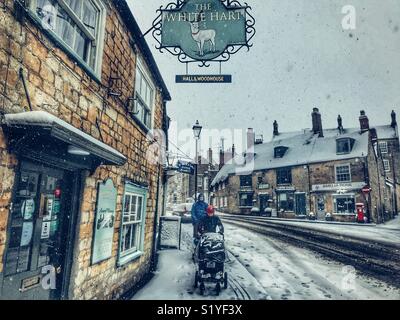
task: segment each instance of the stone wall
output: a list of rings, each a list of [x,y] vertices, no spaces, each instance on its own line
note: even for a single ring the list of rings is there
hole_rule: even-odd
[[[94,79],[51,40],[46,36],[38,25],[26,18],[22,24],[16,20],[13,14],[13,1],[6,1],[6,10],[0,10],[0,113],[13,113],[29,111],[26,97],[18,74],[21,67],[26,78],[27,87],[32,103],[33,110],[44,110],[71,124],[75,127],[114,148],[126,156],[129,161],[122,167],[102,166],[91,176],[86,179],[83,200],[80,210],[79,224],[71,284],[71,299],[98,299],[115,298],[138,281],[149,268],[153,233],[153,224],[156,200],[158,166],[149,162],[146,153],[150,144],[145,132],[141,128],[127,113],[123,102],[133,95],[134,89],[137,54],[141,54],[139,48],[132,45],[134,39],[116,9],[107,1],[107,17],[105,31],[103,63],[100,82]],[[125,178],[141,185],[148,185],[149,191],[148,196],[144,255],[139,259],[121,268],[116,267],[124,183]],[[90,264],[94,216],[97,193],[97,184],[108,178],[112,179],[118,190],[117,209],[112,258],[94,266]],[[0,129],[0,272],[1,272],[6,239],[6,227],[9,213],[8,209],[17,161],[14,155],[8,153],[6,139]],[[154,128],[162,128],[163,114],[163,97],[157,88],[154,115]],[[120,77],[121,96],[117,98],[108,95],[109,77]],[[116,86],[110,90],[117,90]]]

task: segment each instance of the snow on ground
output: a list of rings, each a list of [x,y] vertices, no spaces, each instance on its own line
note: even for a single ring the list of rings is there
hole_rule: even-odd
[[[356,223],[352,224],[330,223],[320,223],[317,221],[306,221],[287,219],[265,218],[269,223],[298,226],[312,230],[328,232],[350,237],[356,237],[362,239],[366,239],[369,241],[374,240],[372,241],[394,244],[400,244],[400,219],[398,216],[397,218],[387,222],[386,224],[374,225],[361,225]]]
[[[225,300],[262,299],[287,300],[296,299],[304,300],[311,299],[400,299],[400,291],[374,279],[357,274],[353,268],[324,258],[319,255],[305,249],[298,248],[229,224],[225,224],[226,229],[225,234],[229,260],[226,264],[226,271],[230,274],[229,289],[221,291],[220,297],[216,297],[213,286],[208,286],[205,298],[193,287],[195,267],[191,259],[192,241],[191,236],[192,230],[190,225],[183,225],[182,232],[182,250],[164,250],[160,252],[158,271],[150,282],[132,298],[136,300],[188,300],[221,299]]]
[[[206,296],[200,296],[198,288],[196,291],[193,287],[194,282],[195,266],[192,260],[192,226],[185,223],[182,227],[182,245],[181,250],[164,250],[160,251],[158,270],[153,278],[146,287],[139,291],[133,298],[136,300],[179,300],[183,299],[188,300],[220,299],[224,300],[263,299],[269,299],[268,295],[258,282],[246,269],[238,260],[228,253],[228,260],[226,264],[226,270],[228,273],[229,285],[227,290],[223,290],[218,298],[214,292],[215,285],[211,284],[206,285]]]
[[[333,299],[337,300],[360,299],[400,299],[400,290],[388,286],[384,283],[368,277],[356,274],[354,268],[334,261],[325,259],[319,255],[308,250],[299,248],[234,226],[226,224],[226,240],[230,251],[247,267],[249,271],[261,284],[272,298],[281,300],[290,299]]]

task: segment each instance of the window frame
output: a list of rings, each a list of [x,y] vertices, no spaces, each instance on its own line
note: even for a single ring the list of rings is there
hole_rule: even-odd
[[[340,155],[344,154],[348,154],[351,153],[352,149],[352,143],[350,138],[341,138],[336,140],[336,154]],[[346,142],[348,147],[347,151],[339,151],[339,143],[344,143],[342,142]]]
[[[379,145],[379,150],[381,154],[388,154],[389,152],[388,146],[388,142],[386,141],[381,141],[377,144]],[[386,147],[382,148],[382,146],[383,145]],[[385,151],[384,151],[381,149],[385,149]]]
[[[291,185],[293,181],[292,172],[292,168],[290,167],[286,167],[288,168],[280,168],[276,170],[276,179],[277,185]],[[280,179],[280,174],[285,171],[286,173],[289,172],[290,172],[288,182],[281,182]]]
[[[239,195],[239,208],[251,208],[253,207],[253,203],[254,193],[244,192],[239,192],[238,197]],[[251,203],[250,205],[243,205],[242,202],[242,196],[244,195],[248,195],[246,196],[251,199],[248,200],[252,202]]]
[[[278,146],[274,148],[274,158],[279,159],[283,158],[286,154],[289,148],[284,146]]]
[[[241,175],[239,176],[240,182],[240,187],[243,188],[252,188],[252,175]],[[243,180],[247,179],[246,180],[246,181]],[[243,183],[246,182],[246,184]]]
[[[354,215],[356,212],[356,198],[354,194],[334,194],[332,195],[333,207],[334,211],[333,214],[338,215]],[[338,212],[337,207],[337,201],[338,197],[340,199],[353,199],[354,203],[354,211],[352,212]],[[347,206],[348,208],[348,205]]]
[[[335,182],[338,183],[350,183],[352,182],[351,165],[352,164],[349,163],[345,164],[335,165]],[[341,167],[348,167],[349,171],[349,180],[338,180],[338,176],[337,169]]]
[[[27,6],[29,16],[33,19],[35,23],[41,26],[42,31],[49,36],[51,40],[55,41],[58,45],[70,58],[74,60],[93,78],[99,83],[101,80],[102,65],[103,59],[105,35],[106,31],[105,28],[107,13],[107,9],[102,0],[90,0],[93,5],[99,10],[99,15],[96,27],[98,31],[96,37],[91,34],[87,27],[83,24],[81,20],[69,7],[65,0],[54,0],[66,13],[71,20],[77,25],[80,30],[91,42],[95,41],[96,52],[95,55],[95,62],[93,67],[91,67],[89,62],[84,61],[73,48],[69,45],[54,31],[42,26],[43,22],[36,12],[38,0],[31,0]]]
[[[132,114],[133,118],[142,126],[147,130],[150,130],[154,128],[154,116],[155,106],[157,95],[156,86],[146,65],[142,58],[137,54],[136,64],[134,84],[134,90],[135,102],[134,100],[135,107],[135,111],[138,112],[138,103],[142,104],[145,109],[150,112],[150,122],[149,126],[140,119],[136,114]],[[137,84],[137,80],[138,72],[140,72],[141,76],[145,81],[152,92],[150,106],[147,106],[145,101],[138,91]]]
[[[147,189],[133,184],[128,182],[125,185],[122,201],[121,221],[120,226],[119,236],[118,251],[117,266],[120,267],[125,265],[141,257],[144,253],[144,246],[145,230],[147,211],[147,195],[148,191]],[[143,199],[141,215],[141,222],[132,222],[124,223],[124,212],[126,195],[141,197]],[[121,248],[123,241],[123,227],[127,225],[140,224],[140,239],[137,240],[139,244],[136,250],[130,250],[122,251]]]
[[[390,160],[386,159],[382,159],[383,163],[384,172],[387,172],[385,173],[391,172],[391,169]]]

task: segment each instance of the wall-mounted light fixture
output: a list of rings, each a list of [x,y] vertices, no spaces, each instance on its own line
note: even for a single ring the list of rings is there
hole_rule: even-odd
[[[139,113],[136,102],[137,98],[135,97],[129,97],[126,102],[126,107],[127,111],[131,114],[136,115]]]

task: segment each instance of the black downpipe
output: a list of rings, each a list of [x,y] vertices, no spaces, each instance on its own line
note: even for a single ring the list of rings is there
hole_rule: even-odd
[[[151,265],[150,270],[151,272],[156,270],[158,261],[157,256],[157,242],[156,244],[158,228],[159,209],[159,205],[160,187],[160,181],[161,165],[158,166],[157,183],[157,188],[156,203],[154,219],[153,226],[153,241],[152,246]]]

